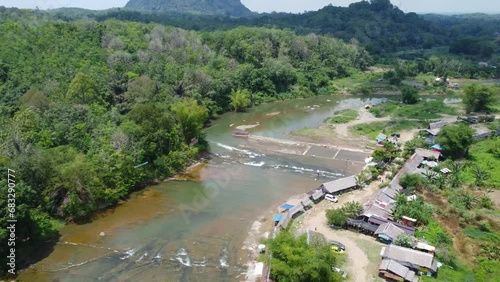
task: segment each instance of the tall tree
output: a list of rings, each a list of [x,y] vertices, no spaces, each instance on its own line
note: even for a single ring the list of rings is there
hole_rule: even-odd
[[[250,92],[246,89],[240,89],[236,90],[233,90],[230,97],[231,101],[230,103],[231,107],[237,111],[242,111],[251,105],[250,94]]]
[[[455,159],[465,156],[468,152],[468,150],[471,145],[473,141],[473,137],[474,131],[468,126],[464,124],[459,124],[455,125],[444,126],[440,133],[440,134],[436,140],[436,142],[442,146],[444,154],[449,156]]]
[[[466,107],[466,112],[479,111],[484,111],[490,108],[491,104],[495,102],[494,93],[492,88],[484,85],[480,85],[475,83],[465,87],[464,90],[464,99],[463,101]]]
[[[83,73],[78,73],[73,79],[70,84],[66,96],[69,100],[77,103],[88,104],[95,103],[102,104],[106,103],[102,96],[94,81],[87,75]]]
[[[189,143],[192,138],[200,136],[202,128],[208,117],[208,111],[205,106],[199,105],[197,101],[193,99],[188,98],[177,102],[172,106],[172,111],[176,120],[178,121],[181,127],[183,135],[184,135],[185,141]]]
[[[418,90],[413,87],[409,86],[403,86],[401,90],[402,94],[402,99],[403,103],[408,104],[416,104],[418,101]]]

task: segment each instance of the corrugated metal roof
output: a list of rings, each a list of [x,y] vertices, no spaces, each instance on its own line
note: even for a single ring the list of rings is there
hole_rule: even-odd
[[[394,240],[400,234],[404,234],[405,232],[401,229],[393,224],[389,222],[381,225],[378,228],[375,232],[375,234],[380,235],[386,235],[390,240]]]
[[[309,196],[305,196],[301,201],[301,204],[305,207],[310,206],[312,205],[312,201]]]
[[[297,205],[293,207],[289,210],[289,212],[291,217],[292,217],[296,214],[301,211],[303,211],[303,206],[301,205]]]
[[[412,271],[407,267],[393,260],[388,259],[384,259],[380,265],[379,270],[389,271],[407,280],[412,281],[414,276],[415,276],[415,272]],[[410,280],[406,278],[408,277],[411,278]],[[413,276],[410,274],[413,273]]]
[[[425,158],[433,157],[437,159],[439,158],[440,154],[440,153],[435,151],[419,148],[418,147],[415,151],[415,153]]]
[[[424,267],[435,270],[433,267],[434,259],[433,255],[419,251],[394,245],[389,245],[385,247],[384,253],[383,251],[382,256],[385,259],[390,259],[398,261],[405,262],[420,266],[420,267]]]
[[[356,174],[351,176],[335,180],[330,182],[324,183],[322,185],[323,189],[328,193],[334,193],[347,189],[357,186],[356,181]]]
[[[319,189],[315,191],[312,195],[313,200],[318,200],[320,198],[325,194],[323,190],[321,189]]]

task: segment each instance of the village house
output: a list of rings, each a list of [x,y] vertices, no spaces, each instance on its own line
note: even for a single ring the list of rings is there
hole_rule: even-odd
[[[434,136],[437,136],[441,130],[441,129],[448,124],[441,120],[441,121],[430,123],[427,129],[423,130]]]
[[[324,183],[320,186],[320,189],[322,189],[324,193],[334,194],[338,194],[340,193],[349,191],[353,189],[357,188],[356,178],[356,174],[351,176]]]
[[[436,260],[434,259],[434,255],[429,253],[423,252],[416,250],[399,246],[393,245],[388,245],[382,248],[381,255],[383,260],[391,260],[395,261],[400,264],[419,274],[429,275],[433,275],[437,272],[438,264]]]
[[[419,280],[414,271],[413,271],[401,264],[393,260],[384,259],[379,267],[379,272],[380,276],[389,280],[400,281],[416,282]]]
[[[379,240],[385,243],[391,244],[400,234],[406,234],[404,230],[398,227],[389,221],[388,223],[381,224],[375,232],[375,235],[377,235]]]

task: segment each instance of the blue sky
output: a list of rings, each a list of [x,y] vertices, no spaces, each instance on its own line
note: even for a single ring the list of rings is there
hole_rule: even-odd
[[[428,13],[426,12],[445,13],[470,13],[477,12],[500,13],[500,0],[476,0],[472,1],[468,0],[391,0],[393,4],[399,6],[403,11],[407,12]],[[241,0],[243,4],[253,11],[262,12],[270,12],[274,11],[281,12],[291,12],[295,13],[300,12],[317,10],[329,4],[336,6],[346,6],[355,1],[345,0]],[[26,8],[31,8],[50,9],[62,7],[78,7],[90,9],[104,9],[114,7],[123,7],[128,0],[0,0],[0,6]]]

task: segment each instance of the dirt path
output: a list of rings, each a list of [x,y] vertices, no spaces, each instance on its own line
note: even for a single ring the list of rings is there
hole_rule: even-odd
[[[340,207],[346,202],[353,201],[357,201],[363,204],[371,197],[378,188],[380,181],[374,181],[367,187],[361,190],[357,190],[340,196],[338,203],[331,203],[327,201],[323,201],[295,220],[297,223],[296,229],[306,229],[315,230],[324,235],[327,240],[334,240],[342,242],[346,247],[346,254],[348,259],[346,272],[347,270],[349,277],[348,281],[357,282],[376,281],[376,269],[379,262],[378,253],[382,244],[376,241],[375,238],[354,232],[345,230],[336,230],[332,229],[327,225],[326,214],[326,210]]]

